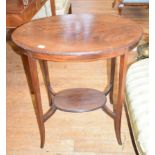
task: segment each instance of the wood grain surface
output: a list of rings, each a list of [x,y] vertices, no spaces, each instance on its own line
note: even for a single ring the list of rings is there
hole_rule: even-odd
[[[105,104],[107,99],[103,93],[103,92],[94,89],[84,88],[75,88],[73,89],[69,89],[58,92],[54,98],[54,102],[53,102],[55,106],[59,109],[63,111],[70,112],[83,112],[92,111],[101,108]]]
[[[12,38],[15,43],[20,47],[24,49],[29,51],[34,57],[47,60],[60,61],[67,61],[84,60],[99,59],[107,57],[114,57],[122,54],[124,49],[128,49],[133,48],[138,42],[142,36],[142,28],[134,22],[124,18],[114,15],[106,15],[82,14],[71,14],[73,15],[58,16],[46,18],[30,22],[16,29],[13,33]]]

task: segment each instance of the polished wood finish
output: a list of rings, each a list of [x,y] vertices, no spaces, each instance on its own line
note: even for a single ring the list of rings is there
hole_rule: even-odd
[[[117,140],[119,144],[122,144],[121,137],[121,122],[122,108],[124,103],[125,89],[125,78],[127,66],[127,56],[128,54],[126,53],[120,57],[120,61],[119,74],[119,86],[118,93],[117,102],[115,106],[114,104],[114,111],[116,115],[114,119],[115,132],[116,134]]]
[[[13,34],[13,41],[19,46],[20,46],[26,50],[30,51],[34,58],[56,61],[87,61],[100,59],[110,57],[115,57],[124,53],[122,49],[127,48],[131,48],[137,44],[142,35],[141,31],[142,31],[141,27],[135,23],[131,21],[120,17],[108,15],[96,15],[83,14],[79,15],[70,15],[61,17],[55,16],[57,17],[43,19],[28,23],[17,29]],[[118,23],[116,25],[112,23]],[[31,37],[33,33],[33,37]]]
[[[112,88],[110,92],[110,100],[111,104],[114,104],[113,98],[114,94],[113,96],[114,92],[114,79],[116,67],[116,58],[112,58],[111,61],[111,66],[110,79],[110,83],[112,86]]]
[[[47,61],[41,60],[39,60],[40,65],[42,73],[43,76],[46,89],[48,95],[49,103],[50,107],[52,104],[52,103],[51,100],[52,102],[52,98],[55,94],[55,93],[51,86],[50,81],[48,67]]]
[[[96,90],[89,89],[83,88],[72,89],[62,91],[55,94],[52,100],[53,105],[42,117],[42,121],[44,122],[54,114],[57,109],[65,111],[74,112],[80,112],[89,111],[101,108],[114,120],[114,124],[116,136],[118,143],[122,145],[121,138],[121,121],[122,109],[124,101],[124,92],[126,69],[127,57],[129,50],[135,46],[138,42],[142,35],[142,29],[138,25],[133,22],[129,20],[124,19],[118,16],[106,15],[82,14],[76,15],[70,15],[55,17],[57,16],[30,22],[24,25],[15,30],[12,36],[13,41],[20,47],[23,49],[19,54],[24,55],[29,58],[27,59],[32,59],[32,62],[37,59],[44,61],[44,60],[59,61],[88,61],[97,60],[105,58],[112,58],[110,83],[109,87],[106,91],[100,92]],[[120,56],[119,83],[119,87],[117,99],[117,103],[115,105],[113,102],[113,112],[105,104],[106,100],[105,96],[113,87],[114,82],[115,62],[115,57],[117,57]],[[36,78],[33,82],[40,83]],[[43,125],[38,123],[41,129],[42,126]],[[107,92],[104,96],[103,92]],[[113,97],[113,91],[111,95]],[[40,101],[38,104],[40,105]],[[35,72],[36,74],[36,67]]]
[[[55,61],[87,61],[94,60],[111,57],[115,57],[124,53],[124,49],[126,48],[129,50],[135,46],[141,38],[142,34],[142,28],[135,23],[131,21],[120,17],[109,15],[100,15],[80,14],[78,15],[69,15],[61,17],[55,16],[56,17],[42,19],[35,21],[30,22],[15,30],[12,37],[14,42],[19,46],[27,50],[31,53],[34,58]],[[118,23],[116,24],[112,23]]]
[[[100,108],[103,107],[106,102],[106,98],[103,92],[94,89],[84,88],[77,88],[73,89],[69,89],[58,92],[54,99],[54,105],[60,110],[68,112],[86,112],[95,110]]]
[[[41,141],[41,145],[40,143],[41,149],[44,145],[45,141],[45,129],[43,119],[43,112],[42,108],[40,92],[38,76],[37,71],[37,67],[36,60],[34,59],[30,56],[21,55],[24,68],[27,79],[29,86],[31,94],[33,104],[37,120],[39,128]]]

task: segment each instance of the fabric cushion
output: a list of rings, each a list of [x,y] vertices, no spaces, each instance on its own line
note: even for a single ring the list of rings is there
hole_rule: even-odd
[[[123,0],[124,3],[149,3],[149,0]]]
[[[56,14],[56,15],[60,15],[67,14],[69,10],[70,4],[71,6],[70,0],[55,0]],[[36,19],[50,16],[52,15],[51,13],[50,0],[48,0],[45,4],[33,18],[34,19]]]
[[[148,153],[148,149],[149,127],[149,120],[148,116],[149,110],[148,111],[149,103],[149,60],[148,58],[137,62],[131,65],[128,70],[126,80],[126,103],[132,128],[133,129],[133,133],[137,147],[139,151],[142,154],[146,154]]]

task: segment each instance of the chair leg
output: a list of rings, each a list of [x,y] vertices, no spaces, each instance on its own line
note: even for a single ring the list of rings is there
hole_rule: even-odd
[[[41,142],[41,148],[45,147],[44,146],[45,140],[45,128],[43,120],[43,111],[41,102],[41,98],[39,85],[39,81],[37,71],[37,67],[36,60],[31,57],[32,56],[21,55],[22,60],[24,68],[28,83],[32,99],[34,109],[36,116],[39,129]]]
[[[114,123],[115,131],[117,140],[120,145],[122,144],[121,137],[121,124],[122,108],[124,103],[125,87],[125,79],[127,64],[127,55],[126,53],[120,57],[120,62],[119,77],[119,85],[118,96],[116,105],[114,105],[114,110],[115,114]]]

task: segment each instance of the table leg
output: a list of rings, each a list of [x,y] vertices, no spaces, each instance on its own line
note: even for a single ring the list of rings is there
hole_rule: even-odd
[[[50,0],[50,3],[52,16],[56,16],[56,10],[55,1],[54,0]]]
[[[41,142],[41,148],[43,148],[45,141],[45,128],[43,120],[43,113],[41,101],[40,90],[39,85],[39,81],[37,71],[37,67],[36,60],[31,57],[32,56],[21,55],[22,60],[24,68],[28,83],[31,94],[33,104],[37,120],[37,122],[39,127]]]
[[[54,97],[55,94],[51,87],[49,75],[48,66],[47,61],[41,60],[39,60],[40,65],[43,76],[44,81],[46,89],[48,96],[49,102],[49,106],[53,105],[52,104],[52,94]]]
[[[67,13],[72,14],[72,4],[70,4],[69,11],[69,12]]]
[[[114,110],[115,114],[114,123],[115,131],[117,140],[120,145],[122,144],[121,137],[121,122],[122,108],[124,103],[125,87],[125,80],[127,65],[127,55],[126,53],[120,57],[120,62],[119,77],[119,85],[118,96],[116,105],[114,105]]]
[[[116,68],[115,70],[116,66],[116,58],[112,58],[111,61],[111,66],[110,79],[110,83],[112,86],[111,90],[110,91],[110,103],[113,104],[114,104],[113,100],[114,88],[114,80],[115,72]]]

